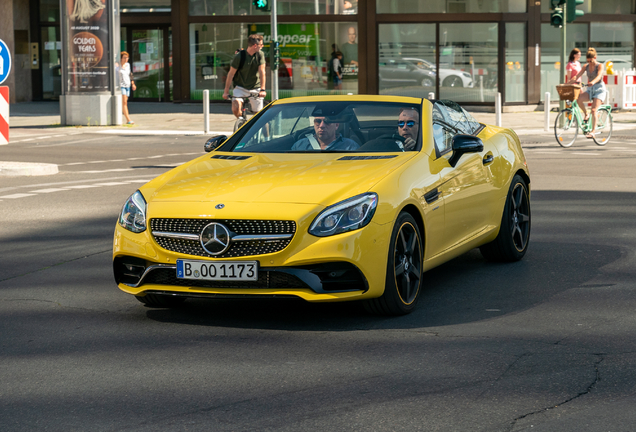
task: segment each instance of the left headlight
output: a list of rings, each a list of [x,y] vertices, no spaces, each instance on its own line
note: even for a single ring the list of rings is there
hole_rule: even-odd
[[[119,225],[126,229],[135,233],[139,233],[146,230],[146,215],[147,205],[143,196],[139,191],[137,191],[129,197],[123,207],[118,221]]]
[[[376,193],[366,193],[348,199],[334,205],[328,207],[319,214],[312,223],[309,229],[309,233],[316,236],[321,237],[329,236],[354,230],[364,227],[371,221],[377,207],[378,197]]]
[[[471,78],[471,75],[470,74],[466,72],[462,72],[463,76],[468,77],[466,78]]]

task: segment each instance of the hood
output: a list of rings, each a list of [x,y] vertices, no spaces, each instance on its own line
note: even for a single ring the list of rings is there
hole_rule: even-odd
[[[290,203],[330,205],[341,200],[367,191],[381,179],[415,156],[414,152],[395,154],[356,155],[340,153],[304,154],[257,154],[213,152],[175,169],[156,180],[166,179],[158,184],[153,180],[154,191],[146,198],[158,202],[215,202]],[[242,160],[224,159],[226,157],[242,157]]]

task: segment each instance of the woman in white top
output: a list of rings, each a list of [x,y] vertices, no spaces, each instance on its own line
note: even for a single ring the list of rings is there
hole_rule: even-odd
[[[136,88],[132,75],[130,68],[130,64],[128,63],[129,55],[126,51],[121,51],[121,59],[120,76],[121,80],[122,102],[123,113],[127,121],[127,124],[131,125],[135,123],[130,119],[128,107],[127,103],[129,98],[131,94],[131,87],[133,91],[137,89]]]

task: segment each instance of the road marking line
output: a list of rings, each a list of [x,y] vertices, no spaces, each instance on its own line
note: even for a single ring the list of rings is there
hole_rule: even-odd
[[[74,185],[72,186],[68,186],[65,188],[70,189],[83,189],[99,187],[99,185]]]
[[[95,186],[110,186],[123,185],[130,184],[127,182],[109,182],[105,183],[99,183],[93,185]]]
[[[101,170],[83,171],[79,171],[75,173],[84,173],[95,174],[99,173],[118,172],[132,171],[136,169],[134,168],[123,168],[119,169]]]
[[[30,192],[35,193],[49,193],[61,191],[65,191],[68,189],[56,188],[52,188],[48,189],[43,189],[30,191]]]
[[[0,198],[9,199],[15,199],[32,196],[35,196],[35,194],[12,194],[14,195],[10,195],[0,196]]]

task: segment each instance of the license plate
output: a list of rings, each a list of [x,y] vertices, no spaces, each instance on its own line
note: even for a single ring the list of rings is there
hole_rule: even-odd
[[[258,261],[236,261],[214,262],[191,260],[177,260],[177,278],[182,279],[205,280],[220,281],[218,280],[239,281],[254,281],[258,280]]]

